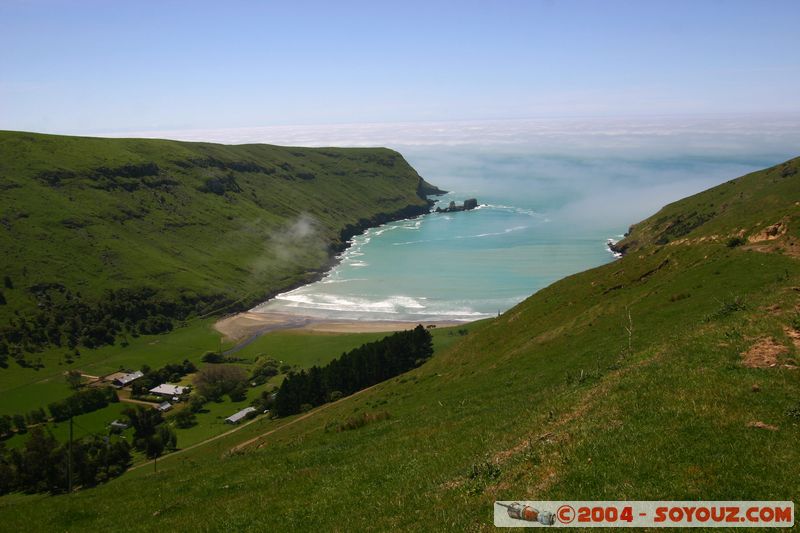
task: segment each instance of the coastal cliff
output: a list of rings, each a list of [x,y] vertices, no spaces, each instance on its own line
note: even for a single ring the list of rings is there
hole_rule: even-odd
[[[113,311],[114,302],[143,309],[132,331],[168,331],[173,321],[249,308],[272,294],[312,280],[326,270],[351,237],[371,226],[428,212],[432,204],[428,196],[445,192],[426,182],[396,151],[380,148],[301,148],[264,145],[227,145],[151,139],[112,139],[47,135],[19,132],[0,132],[0,245],[4,251],[0,269],[8,279],[0,311],[0,335],[16,345],[34,349],[55,342],[106,344],[124,331],[124,313]],[[31,320],[53,323],[49,336],[33,337],[16,326],[5,326],[17,313]],[[59,318],[78,313],[85,324],[76,329]]]

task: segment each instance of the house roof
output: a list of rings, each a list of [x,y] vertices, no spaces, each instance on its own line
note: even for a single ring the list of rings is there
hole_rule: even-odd
[[[162,384],[149,390],[150,393],[168,396],[180,396],[186,389],[186,387],[173,385],[169,384]]]
[[[158,409],[162,411],[164,411],[169,410],[172,406],[172,404],[166,401],[159,404]]]
[[[253,407],[248,407],[236,413],[225,419],[225,420],[233,423],[237,422],[243,418],[248,414],[257,410]]]
[[[120,383],[124,386],[131,382],[144,376],[143,372],[139,371],[125,374],[121,376],[115,378],[114,381],[118,381]]]

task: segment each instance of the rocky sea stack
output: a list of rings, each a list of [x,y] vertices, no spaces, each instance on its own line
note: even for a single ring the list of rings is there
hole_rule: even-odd
[[[471,210],[477,208],[479,204],[475,198],[465,200],[463,205],[461,206],[456,205],[455,201],[451,201],[448,207],[443,209],[440,207],[436,208],[435,212],[440,213],[446,213],[453,212],[466,211]]]

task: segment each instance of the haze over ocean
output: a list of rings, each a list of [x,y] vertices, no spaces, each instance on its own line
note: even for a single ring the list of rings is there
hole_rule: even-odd
[[[614,260],[606,245],[607,238],[619,239],[630,225],[657,211],[663,205],[754,170],[773,165],[796,155],[800,142],[800,116],[745,116],[675,118],[529,120],[282,127],[194,131],[138,132],[133,135],[234,143],[262,142],[291,145],[388,146],[401,152],[426,180],[451,192],[441,202],[475,197],[483,207],[475,211],[449,214],[434,214],[382,226],[355,238],[339,265],[322,280],[281,295],[256,309],[334,318],[360,318],[372,320],[468,320],[496,315],[560,278]]]

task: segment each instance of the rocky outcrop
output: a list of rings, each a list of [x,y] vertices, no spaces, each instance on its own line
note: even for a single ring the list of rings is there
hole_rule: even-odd
[[[638,245],[638,241],[625,239],[617,242],[610,241],[612,240],[607,241],[607,246],[612,252],[621,256],[625,255],[629,248],[634,247]]]
[[[448,207],[443,209],[438,206],[435,211],[438,213],[445,213],[465,211],[471,210],[477,208],[479,204],[475,198],[465,200],[463,205],[459,206],[453,201],[451,201]]]

